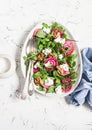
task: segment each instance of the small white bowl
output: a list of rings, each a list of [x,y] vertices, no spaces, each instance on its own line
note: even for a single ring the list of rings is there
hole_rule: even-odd
[[[0,78],[6,78],[10,76],[15,72],[16,64],[13,58],[6,54],[0,54]]]

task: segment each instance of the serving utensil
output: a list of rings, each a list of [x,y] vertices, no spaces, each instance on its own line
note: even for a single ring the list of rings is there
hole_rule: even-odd
[[[30,60],[29,59],[29,63],[26,77],[24,85],[21,91],[20,90],[16,90],[16,95],[18,98],[25,99],[29,96],[28,94],[28,90],[29,86],[28,88],[29,84],[29,78],[31,73],[32,76],[31,71],[31,67],[34,68],[30,65],[32,65],[32,61]],[[26,47],[25,51],[26,49],[26,55],[28,56],[30,52],[33,52],[33,39],[29,39],[28,43],[27,43]]]
[[[29,80],[30,74],[31,64],[31,60],[29,60],[29,63],[26,77],[23,89],[21,94],[21,98],[24,99],[26,99],[28,96],[28,92]],[[30,39],[27,44],[26,49],[26,55],[29,55],[30,52],[33,52],[33,39]]]
[[[31,96],[33,93],[34,89],[34,85],[33,72],[33,68],[34,62],[35,61],[31,60],[31,68],[30,73],[31,71],[30,75],[30,79],[29,82],[30,80],[29,84],[28,89],[28,94]],[[36,53],[37,51],[37,45],[34,39],[33,41],[33,47],[32,45],[33,49],[33,52]]]

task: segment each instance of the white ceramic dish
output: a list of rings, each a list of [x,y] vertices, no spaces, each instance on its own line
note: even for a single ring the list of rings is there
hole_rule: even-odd
[[[51,24],[56,21],[48,21],[50,22],[46,21],[43,21],[39,23],[31,30],[30,31],[30,32],[25,41],[24,44],[21,55],[21,69],[24,77],[26,77],[26,67],[24,63],[23,56],[27,55],[26,54],[26,48],[28,41],[32,38],[34,30],[37,28],[41,28],[42,27],[42,23],[44,22],[50,24]],[[66,93],[62,92],[63,93],[59,96],[65,97],[63,96],[66,96],[72,92],[74,91],[74,90],[78,85],[80,81],[82,73],[82,63],[81,54],[79,49],[77,43],[75,43],[75,53],[77,53],[77,57],[76,61],[77,63],[76,67],[77,69],[79,65],[78,74],[78,78],[77,78],[75,83],[70,91]],[[38,91],[36,88],[36,87],[35,85],[35,89],[38,93],[43,94],[49,96],[49,95],[51,96],[58,95],[54,93],[50,93],[44,94],[46,93],[42,91]],[[69,35],[70,39],[75,39],[73,37],[67,29],[63,26],[66,30],[68,35]]]
[[[0,69],[1,67],[0,72],[0,78],[7,78],[12,75],[15,71],[16,67],[16,64],[13,58],[10,56],[6,54],[0,54]]]

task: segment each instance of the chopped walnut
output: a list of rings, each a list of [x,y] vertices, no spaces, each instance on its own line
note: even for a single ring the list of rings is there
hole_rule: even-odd
[[[52,30],[52,34],[54,38],[60,37],[58,36],[60,35],[57,30]]]
[[[56,58],[56,55],[52,53],[49,53],[48,57],[51,57]]]
[[[59,74],[62,75],[63,75],[64,71],[60,66],[55,67],[57,68]]]
[[[37,86],[40,85],[42,86],[43,84],[43,80],[39,77],[35,79],[34,82]]]
[[[37,55],[37,59],[40,61],[42,61],[44,56],[44,55],[45,54],[41,53]]]

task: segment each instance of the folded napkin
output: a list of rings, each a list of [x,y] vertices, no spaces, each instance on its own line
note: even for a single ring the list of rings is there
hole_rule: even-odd
[[[83,68],[82,77],[80,82],[77,88],[69,95],[69,99],[70,103],[71,103],[77,106],[81,105],[86,102],[87,103],[92,107],[92,48],[86,48],[82,50],[82,60]]]

